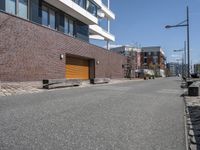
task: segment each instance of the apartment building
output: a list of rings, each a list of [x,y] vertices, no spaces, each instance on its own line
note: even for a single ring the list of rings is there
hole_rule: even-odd
[[[163,49],[159,46],[152,46],[150,47],[142,47],[141,54],[141,68],[144,69],[150,69],[154,70],[157,76],[161,76],[164,77],[165,75],[165,70],[166,66],[165,63],[166,59]]]
[[[117,78],[123,77],[123,70],[122,65],[127,61],[125,57],[89,43],[90,38],[94,39],[105,40],[109,46],[109,41],[115,41],[115,36],[110,33],[110,20],[115,20],[115,15],[109,8],[109,0],[107,6],[100,0],[1,0],[0,5],[0,81],[26,81],[41,80],[45,78],[55,79],[53,78],[82,79],[88,79],[100,77]],[[107,30],[99,25],[99,21],[104,19],[107,20],[108,24]]]
[[[125,74],[126,77],[128,75],[126,74],[130,74],[128,76],[132,77],[136,77],[138,76],[137,73],[138,71],[137,70],[141,68],[141,61],[140,63],[141,55],[141,48],[133,46],[127,45],[122,45],[124,46],[114,47],[116,48],[111,48],[111,51],[118,53],[127,57],[127,64],[124,64]],[[131,73],[130,71],[131,69]],[[130,72],[127,72],[128,71]]]

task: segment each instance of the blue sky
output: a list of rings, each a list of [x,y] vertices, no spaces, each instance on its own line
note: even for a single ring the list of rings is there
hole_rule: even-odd
[[[167,61],[175,61],[176,59],[181,57],[181,53],[174,53],[173,50],[176,49],[180,49],[184,47],[184,40],[186,40],[186,27],[179,28],[167,29],[164,28],[166,24],[174,25],[186,19],[186,7],[188,4],[190,11],[190,39],[191,57],[192,63],[200,63],[200,0],[110,0],[111,4],[111,9],[116,15],[116,20],[111,22],[111,33],[115,35],[116,41],[111,44],[116,45],[135,45],[137,44],[143,46],[155,46],[159,45],[163,48],[165,52],[167,57]],[[106,42],[95,42],[95,44],[103,46]]]

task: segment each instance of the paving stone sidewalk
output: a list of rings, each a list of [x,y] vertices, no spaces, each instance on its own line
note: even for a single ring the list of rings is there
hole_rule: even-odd
[[[36,93],[44,91],[42,88],[42,86],[41,82],[2,82],[4,83],[0,83],[0,96],[5,96],[16,95],[23,94],[32,93]]]
[[[186,116],[187,120],[186,121],[188,133],[188,145],[190,150],[200,150],[200,96],[196,97],[190,97],[186,96],[185,98],[186,108]]]
[[[38,82],[40,81],[36,82],[0,82],[0,97],[3,96],[18,95],[22,94],[35,93],[47,91],[48,90],[42,89],[42,82]],[[144,79],[131,79],[133,80],[127,79],[112,79],[109,84],[115,84],[125,82],[140,81]],[[80,87],[81,88],[90,86],[94,86],[89,83],[89,81],[83,81]],[[78,88],[76,87],[67,87],[67,89],[72,88]],[[56,89],[52,89],[50,90],[54,90]]]

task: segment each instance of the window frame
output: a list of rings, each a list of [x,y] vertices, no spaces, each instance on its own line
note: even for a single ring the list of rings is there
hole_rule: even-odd
[[[27,11],[26,18],[22,16],[21,17],[19,13],[20,9],[19,8],[20,4],[20,0],[16,0],[17,2],[16,6],[17,5],[16,9],[17,7],[16,11],[18,12],[16,12],[17,16],[18,16],[24,19],[29,19],[29,15],[30,5],[30,0],[26,0],[27,2]]]
[[[50,28],[54,30],[57,30],[57,18],[56,20],[57,10],[56,9],[50,6],[46,3],[42,3],[42,13],[43,11],[43,7],[46,7],[47,9],[47,25],[44,25],[43,22],[43,12],[42,15],[42,25]],[[54,19],[55,17],[54,24],[54,28],[52,28],[50,22],[51,22],[50,17],[50,11],[53,11],[54,13]]]

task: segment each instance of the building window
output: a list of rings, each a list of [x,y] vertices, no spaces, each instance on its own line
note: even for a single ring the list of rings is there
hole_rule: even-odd
[[[74,33],[74,22],[73,21],[69,19],[69,35],[72,35],[73,37]]]
[[[12,14],[16,14],[16,0],[6,0],[5,3],[5,11]]]
[[[152,56],[157,56],[157,52],[152,52]]]
[[[64,28],[64,33],[67,34],[69,33],[69,20],[65,15]]]
[[[55,29],[55,11],[51,9],[49,9],[49,27]]]
[[[67,34],[71,35],[72,37],[74,34],[74,21],[70,19],[66,16],[65,15],[64,28],[64,33]]]
[[[92,14],[92,15],[97,16],[97,6],[89,0],[87,0],[86,9],[86,10]]]
[[[144,62],[146,65],[147,62],[147,58],[144,58]]]
[[[28,0],[19,0],[19,10],[18,8],[19,12],[19,16],[25,19],[29,18],[28,17]]]
[[[146,57],[147,56],[147,52],[144,52],[144,56]]]
[[[42,25],[48,26],[53,29],[55,29],[56,28],[55,19],[56,21],[55,16],[55,11],[43,5],[42,8]]]
[[[32,21],[37,23],[48,27],[54,29],[56,29],[61,32],[78,38],[85,41],[89,42],[89,26],[79,21],[59,10],[47,3],[41,0],[0,0],[0,10],[10,13],[14,15],[18,15],[20,17],[25,19],[29,19]],[[76,3],[80,4],[82,7],[84,4],[86,9],[86,0],[76,0]],[[93,3],[88,3],[88,10],[92,10]]]
[[[28,19],[28,0],[0,0],[1,1],[0,4],[5,6],[0,6],[1,9],[7,11],[5,12],[10,13],[14,15],[17,15],[22,18],[27,19]]]
[[[48,26],[48,8],[46,6],[42,6],[42,25]]]

